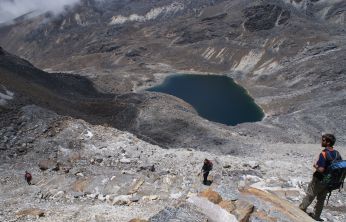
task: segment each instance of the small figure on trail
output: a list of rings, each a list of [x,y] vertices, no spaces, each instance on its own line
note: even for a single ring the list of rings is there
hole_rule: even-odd
[[[320,154],[318,160],[313,166],[316,170],[313,175],[312,181],[309,183],[307,192],[302,202],[299,206],[300,209],[306,212],[307,208],[313,201],[317,196],[317,202],[315,206],[314,213],[309,214],[312,218],[318,221],[324,221],[320,218],[323,208],[324,204],[327,194],[336,188],[334,187],[330,188],[330,179],[326,183],[326,178],[331,177],[329,172],[328,167],[342,159],[338,151],[334,150],[333,146],[336,140],[333,134],[323,134],[321,141],[321,146],[325,148],[323,150]]]
[[[155,165],[153,165],[149,167],[149,171],[154,172],[155,172],[156,168],[155,170]]]
[[[31,184],[32,176],[29,172],[25,171],[25,179],[30,186]]]
[[[206,185],[210,185],[210,183],[207,179],[210,171],[211,171],[213,167],[213,163],[210,160],[206,159],[205,158],[203,166],[201,172],[202,170],[203,178],[203,184]]]

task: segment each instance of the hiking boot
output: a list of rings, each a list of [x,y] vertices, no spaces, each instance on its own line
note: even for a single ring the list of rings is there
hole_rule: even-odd
[[[306,212],[310,217],[314,218],[314,214],[311,212]]]
[[[307,214],[316,221],[325,221],[323,219],[319,217],[317,218],[315,217],[313,213],[310,212],[308,213]]]

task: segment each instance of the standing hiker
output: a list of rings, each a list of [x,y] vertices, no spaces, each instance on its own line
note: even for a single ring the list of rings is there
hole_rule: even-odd
[[[321,146],[325,148],[323,150],[320,154],[318,160],[313,166],[316,170],[313,175],[312,181],[309,183],[307,192],[302,202],[299,206],[300,209],[306,212],[308,207],[317,196],[317,202],[315,206],[314,213],[309,215],[314,219],[318,221],[324,221],[320,217],[324,206],[324,202],[329,191],[327,185],[323,181],[325,176],[327,172],[328,167],[335,161],[342,159],[338,151],[334,150],[333,146],[336,140],[333,134],[329,134],[322,135]]]
[[[25,177],[24,175],[25,179],[30,186],[31,184],[32,176],[29,172],[25,171]]]
[[[202,170],[203,178],[203,184],[206,185],[207,185],[208,181],[207,179],[210,171],[212,170],[213,164],[210,160],[206,159],[205,158],[203,166],[201,172]]]

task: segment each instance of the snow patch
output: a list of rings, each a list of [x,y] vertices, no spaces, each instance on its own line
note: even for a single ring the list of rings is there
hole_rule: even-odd
[[[79,14],[77,14],[79,13],[75,14],[75,19],[77,24],[81,26],[83,26],[83,23],[81,19]]]
[[[14,96],[14,93],[8,90],[3,86],[2,85],[2,90],[0,90],[4,92],[0,92],[0,106],[4,106],[6,105],[8,100],[12,100]]]
[[[208,47],[202,55],[205,59],[209,60],[216,52],[214,48]]]
[[[60,30],[63,30],[66,23],[66,19],[64,19],[60,27]]]
[[[133,14],[127,17],[125,16],[120,15],[116,16],[113,16],[111,21],[109,24],[111,25],[122,24],[126,22],[143,22],[156,19],[159,16],[163,14],[171,13],[175,13],[179,11],[184,9],[184,5],[180,3],[173,3],[167,6],[154,8],[152,9],[144,15]]]
[[[91,131],[87,130],[86,134],[84,135],[86,138],[91,139],[93,137],[93,133]]]
[[[216,58],[218,58],[222,56],[225,50],[225,48],[222,48],[216,56]]]
[[[166,71],[171,71],[172,69],[172,68],[169,64],[161,63],[157,63],[155,64],[147,64],[146,67],[147,68],[155,70]]]
[[[343,0],[320,0],[314,3],[314,4],[318,5],[325,4],[334,4],[339,3],[345,1]]]
[[[215,58],[213,59],[218,59],[220,63],[224,61],[224,55],[226,51],[225,49],[227,48],[217,49],[210,47],[209,47],[202,53],[202,57],[207,60],[209,60],[213,57]]]
[[[226,51],[225,52],[225,48],[222,48],[216,56],[215,58],[219,59],[219,63],[222,63],[224,60],[224,55]]]
[[[234,71],[240,71],[246,73],[248,73],[253,70],[253,69],[256,65],[261,59],[264,54],[264,51],[251,50],[248,54],[241,59],[240,62],[233,67]]]
[[[305,0],[298,2],[297,2],[293,0],[285,0],[283,1],[287,4],[290,4],[294,6],[295,8],[300,9],[306,9],[306,0]]]
[[[269,74],[274,72],[280,69],[281,67],[277,61],[273,61],[273,59],[269,60],[263,64],[256,70],[255,70],[253,74],[256,75]]]

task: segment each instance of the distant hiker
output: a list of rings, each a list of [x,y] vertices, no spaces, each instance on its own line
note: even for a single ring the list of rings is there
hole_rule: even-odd
[[[202,170],[203,178],[203,184],[206,185],[208,184],[208,180],[207,180],[209,173],[212,169],[213,168],[213,164],[210,160],[206,159],[205,158],[203,166],[201,172]]]
[[[154,172],[155,172],[156,168],[155,170],[155,165],[153,165],[149,167],[149,171]]]
[[[29,172],[25,171],[25,179],[30,186],[31,184],[32,176]]]
[[[333,134],[328,134],[322,135],[321,146],[325,148],[323,150],[320,154],[318,160],[313,166],[316,170],[313,175],[312,181],[309,183],[307,192],[302,202],[299,206],[300,209],[306,212],[308,207],[317,196],[317,202],[315,206],[314,213],[309,215],[314,219],[318,221],[324,221],[320,218],[323,208],[324,204],[327,194],[331,191],[328,187],[327,183],[325,181],[326,176],[328,173],[328,167],[336,161],[342,160],[342,159],[338,151],[334,150],[333,146],[336,140]]]

